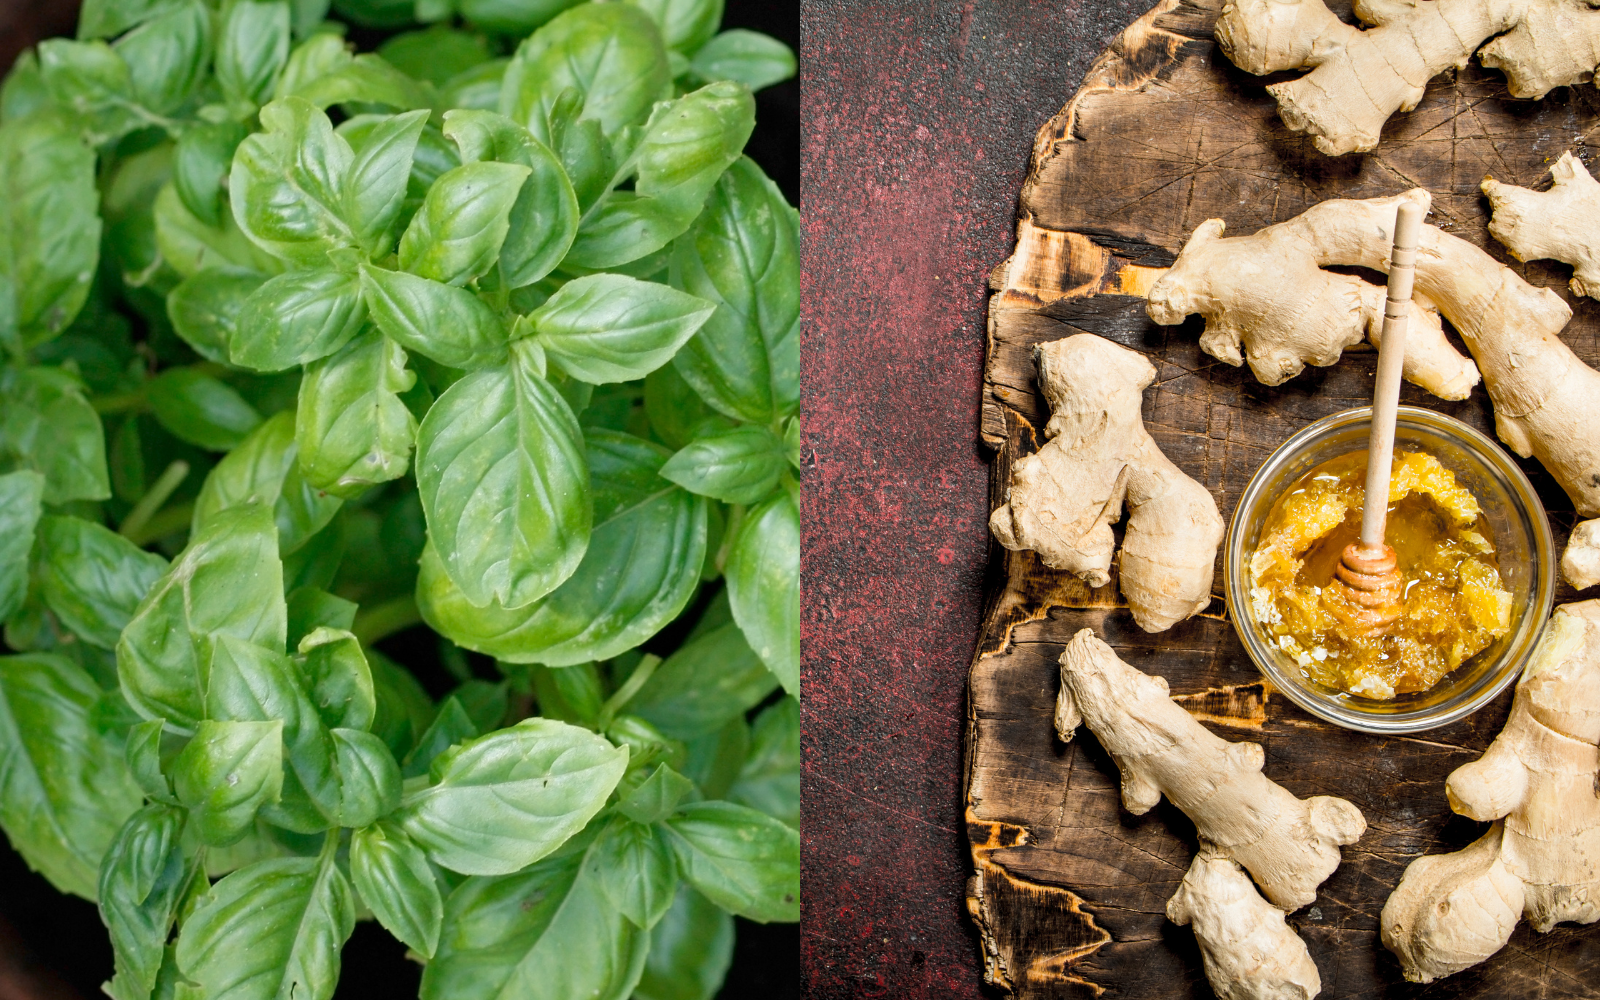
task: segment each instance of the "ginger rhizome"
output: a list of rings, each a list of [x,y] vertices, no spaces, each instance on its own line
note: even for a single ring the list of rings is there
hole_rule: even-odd
[[[1228,742],[1208,731],[1169,697],[1166,681],[1133,669],[1088,628],[1075,634],[1060,658],[1061,685],[1054,724],[1062,740],[1070,740],[1079,724],[1086,724],[1120,767],[1123,805],[1136,816],[1151,810],[1163,795],[1195,823],[1200,850],[1167,912],[1171,920],[1194,926],[1214,990],[1226,1000],[1315,996],[1321,985],[1304,944],[1283,921],[1283,914],[1314,901],[1317,887],[1339,866],[1341,845],[1354,843],[1366,829],[1365,818],[1350,801],[1325,795],[1301,800],[1260,773],[1265,757],[1259,744]],[[1247,871],[1271,906],[1263,902],[1236,869]]]
[[[1161,631],[1203,609],[1210,601],[1214,561],[1225,528],[1212,495],[1165,457],[1143,426],[1141,411],[1143,391],[1155,377],[1155,369],[1143,356],[1094,335],[1082,334],[1036,348],[1039,382],[1053,413],[1044,430],[1045,446],[1015,463],[1006,503],[992,513],[990,531],[1009,550],[1035,550],[1046,566],[1072,573],[1093,587],[1106,586],[1115,548],[1111,525],[1120,519],[1125,502],[1129,512],[1120,559],[1120,585],[1136,622],[1147,631]]]
[[[1320,0],[1232,0],[1215,24],[1215,36],[1220,48],[1237,67],[1257,75],[1308,68],[1306,75],[1268,87],[1288,127],[1311,135],[1317,148],[1330,156],[1375,149],[1384,123],[1396,112],[1415,109],[1430,78],[1446,70],[1463,68],[1475,50],[1483,66],[1503,70],[1512,97],[1541,98],[1553,88],[1588,81],[1600,63],[1600,12],[1580,0],[1355,0],[1354,13],[1369,29],[1345,24]]]
[[[1554,259],[1575,267],[1570,286],[1573,293],[1600,299],[1600,183],[1595,180],[1581,162],[1570,151],[1563,154],[1551,168],[1552,187],[1544,193],[1500,182],[1486,176],[1480,187],[1491,203],[1492,214],[1488,232],[1518,260]]]
[[[1600,601],[1592,600],[1558,607],[1517,687],[1512,711],[1504,729],[1480,759],[1455,770],[1446,782],[1446,794],[1453,812],[1493,824],[1481,839],[1455,854],[1422,857],[1411,863],[1381,914],[1381,939],[1400,959],[1407,979],[1425,983],[1484,961],[1506,944],[1521,917],[1542,933],[1565,921],[1591,923],[1600,918],[1600,803],[1596,772],[1600,738]]]

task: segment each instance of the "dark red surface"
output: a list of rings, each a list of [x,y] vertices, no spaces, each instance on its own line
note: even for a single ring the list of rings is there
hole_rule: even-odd
[[[1146,1],[953,3],[948,0],[883,0],[872,4],[806,0],[802,14],[803,398],[805,488],[803,555],[803,866],[802,975],[808,999],[984,997],[976,934],[965,914],[964,884],[970,870],[961,823],[961,772],[965,677],[976,637],[988,556],[987,456],[976,441],[988,271],[1011,251],[1016,201],[1036,130],[1068,99],[1107,40],[1150,5]]]

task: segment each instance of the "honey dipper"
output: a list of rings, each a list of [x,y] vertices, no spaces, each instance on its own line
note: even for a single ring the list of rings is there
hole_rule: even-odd
[[[1354,623],[1365,628],[1369,634],[1384,634],[1393,624],[1401,612],[1402,581],[1394,550],[1385,540],[1397,408],[1418,241],[1424,206],[1407,200],[1397,211],[1369,434],[1367,471],[1360,541],[1344,548],[1333,582],[1359,608]]]

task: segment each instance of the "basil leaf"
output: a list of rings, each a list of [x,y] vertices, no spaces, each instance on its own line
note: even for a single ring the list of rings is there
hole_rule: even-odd
[[[137,712],[146,718],[165,718],[177,731],[191,731],[205,717],[203,667],[218,636],[228,636],[274,648],[282,648],[287,628],[276,528],[270,512],[260,505],[248,504],[221,511],[213,515],[136,608],[117,645],[118,670],[123,693]]]
[[[488,162],[466,163],[447,172],[435,182],[399,242],[399,262],[402,269],[423,277],[453,285],[461,285],[487,272],[495,263],[509,229],[509,214],[531,169],[517,164]]]
[[[70,118],[91,145],[98,146],[118,139],[144,124],[131,99],[133,87],[127,64],[104,42],[75,42],[58,39],[48,39],[40,43],[37,50],[41,75],[54,103]]]
[[[339,798],[336,813],[329,817],[338,825],[358,828],[367,826],[395,810],[400,804],[402,779],[398,763],[382,740],[370,733],[359,730],[337,728],[331,730],[335,751]]]
[[[147,21],[118,40],[112,47],[127,65],[134,99],[149,110],[164,115],[175,113],[190,97],[204,78],[206,66],[211,59],[211,30],[209,13],[200,3],[191,0]]]
[[[54,115],[36,115],[0,124],[0,318],[0,344],[19,338],[24,345],[36,345],[66,328],[83,307],[97,266],[101,233],[94,153]]]
[[[731,719],[738,718],[761,701],[777,686],[774,676],[761,663],[737,626],[730,622],[692,639],[665,660],[630,702],[628,709],[653,723],[671,738],[686,739],[715,731]]]
[[[238,841],[253,826],[257,812],[264,805],[277,802],[281,796],[283,777],[282,720],[259,722],[221,721],[201,720],[193,738],[175,758],[170,769],[176,798],[187,808],[197,836],[206,844],[224,846]]]
[[[162,746],[166,720],[155,719],[136,723],[129,727],[124,747],[124,758],[134,778],[148,798],[173,805],[177,804],[168,779],[162,772]]]
[[[787,490],[750,512],[733,541],[725,572],[733,615],[755,651],[791,695],[799,695],[799,506]]]
[[[379,55],[402,72],[418,80],[423,80],[442,86],[450,79],[490,59],[490,50],[481,36],[440,25],[435,25],[425,30],[405,32],[387,39],[377,50]]]
[[[729,912],[759,922],[791,922],[799,920],[799,831],[752,809],[727,802],[709,801],[686,804],[665,826],[684,878],[708,899]]]
[[[462,17],[475,26],[492,33],[523,36],[548,21],[563,10],[573,6],[576,0],[459,0],[458,6]]]
[[[353,103],[384,106],[400,111],[429,107],[431,98],[429,90],[392,66],[380,57],[369,53],[356,56],[336,69],[298,88],[294,94],[318,107]]]
[[[297,648],[303,639],[312,632],[324,627],[339,631],[348,631],[353,624],[358,608],[356,604],[329,593],[315,586],[307,585],[292,589],[286,597],[288,629],[287,644],[290,648]]]
[[[356,278],[331,269],[291,271],[273,278],[258,287],[244,303],[228,344],[230,359],[237,365],[262,372],[277,372],[334,354],[359,332],[367,317]]]
[[[661,470],[661,475],[695,493],[734,504],[754,504],[772,492],[787,464],[782,440],[769,429],[755,425],[744,425],[725,432],[696,440],[675,454]]]
[[[300,98],[288,97],[261,108],[260,117],[264,131],[245,138],[234,155],[229,184],[233,215],[240,229],[261,248],[286,261],[308,268],[327,266],[327,251],[353,245],[356,236],[342,217],[342,179],[349,171],[355,156],[346,141],[335,133],[325,113]],[[243,0],[235,11],[259,5]]]
[[[262,420],[261,415],[230,386],[192,367],[169,368],[147,384],[146,395],[157,422],[179,439],[212,451],[226,451],[238,445]]]
[[[389,823],[382,822],[354,831],[350,847],[351,876],[361,898],[383,926],[415,952],[431,959],[437,948],[443,916],[443,903],[437,880],[422,850],[399,828]]]
[[[409,671],[395,664],[374,649],[366,652],[373,678],[376,697],[376,711],[372,731],[382,739],[397,759],[405,759],[428,725],[435,711],[432,700]]]
[[[439,947],[423,973],[420,1000],[447,1000],[467,996],[500,996],[531,1000],[567,1000],[574,997],[619,1000],[629,997],[645,962],[650,937],[610,905],[584,853],[575,850],[503,878],[468,878],[447,899]]]
[[[626,768],[627,753],[585,729],[534,717],[515,726],[472,740],[441,755],[432,765],[433,785],[407,797],[398,821],[435,863],[464,874],[493,875],[514,872],[549,854],[586,825],[604,804]]]
[[[673,361],[678,371],[712,407],[734,418],[755,423],[769,423],[798,410],[799,320],[799,274],[797,217],[773,183],[749,159],[740,159],[718,182],[697,225],[674,246],[672,284],[719,305],[715,313]]]
[[[297,645],[302,661],[302,673],[308,685],[308,691],[324,722],[331,728],[366,730],[372,725],[376,712],[376,695],[371,672],[357,638],[346,630],[320,627],[307,634]]]
[[[343,498],[356,496],[372,485],[404,476],[416,430],[416,420],[399,396],[415,384],[415,375],[406,369],[405,350],[371,328],[331,356],[308,365],[301,383],[296,420],[296,438],[300,451],[300,467],[307,483]]]
[[[689,67],[695,75],[707,81],[728,80],[744,84],[754,91],[793,77],[797,69],[795,54],[785,43],[763,33],[741,29],[734,29],[718,34],[694,54]]]
[[[664,456],[662,450],[641,440],[612,432],[590,431],[586,451],[596,500],[610,509],[596,511],[597,521],[583,558],[574,574],[548,595],[520,609],[508,610],[497,601],[481,607],[470,603],[452,581],[431,545],[423,551],[417,589],[418,603],[426,622],[459,644],[513,663],[536,662],[562,666],[611,657],[648,639],[679,614],[697,590],[705,549],[705,502],[665,485],[655,474]]]
[[[45,480],[38,472],[18,471],[0,476],[0,621],[9,618],[22,606],[28,590],[29,556],[34,543],[36,526],[41,516],[41,499]]]
[[[216,78],[225,98],[236,110],[249,111],[267,103],[289,54],[290,32],[290,13],[288,4],[283,2],[262,3],[251,0],[239,0],[228,9],[219,34],[215,65]]]
[[[292,997],[296,1000],[329,1000],[338,981],[341,949],[354,927],[355,908],[350,886],[330,853],[320,858],[298,857],[267,860],[243,867],[212,886],[183,924],[176,948],[177,967],[195,986],[196,995],[240,1000],[269,1000]]]
[[[40,597],[65,626],[82,640],[102,649],[112,649],[142,598],[167,569],[167,561],[157,554],[146,552],[127,539],[97,524],[72,516],[47,516],[39,522],[37,549],[37,579]]]
[[[704,798],[721,799],[736,781],[748,755],[749,745],[749,728],[742,715],[731,718],[720,729],[685,739],[687,753],[682,772],[695,782]]]
[[[354,58],[349,45],[340,35],[329,32],[319,32],[312,35],[293,48],[273,90],[272,99],[277,100],[298,94],[316,81],[349,65]]]
[[[499,317],[472,292],[423,277],[362,264],[360,268],[362,290],[374,323],[392,340],[413,351],[452,368],[475,369],[506,360],[507,332]]]
[[[172,4],[170,0],[85,0],[80,10],[77,37],[81,39],[107,38],[116,36],[139,24]]]
[[[396,224],[404,202],[417,143],[429,113],[423,110],[409,112],[384,120],[366,136],[343,183],[343,209],[358,242],[370,255],[384,254],[394,243]]]
[[[788,697],[764,709],[753,726],[750,754],[733,786],[727,794],[727,799],[755,808],[798,830],[800,813],[800,709],[797,699]]]
[[[645,378],[643,404],[651,429],[658,438],[672,448],[681,449],[699,436],[714,434],[734,427],[731,422],[708,407],[696,392],[682,377],[675,364],[662,366]]]
[[[15,467],[43,474],[42,502],[58,505],[76,500],[100,500],[110,497],[104,438],[99,417],[85,396],[83,384],[66,369],[34,367],[0,371],[0,396],[6,403],[0,410],[0,454],[10,458]]]
[[[50,105],[51,98],[40,69],[36,51],[24,50],[13,63],[11,68],[0,81],[0,121],[10,122],[23,119]],[[494,94],[494,102],[489,107],[497,106],[499,89],[497,84]]]
[[[503,77],[509,58],[499,58],[481,63],[454,76],[442,84],[439,100],[441,106],[450,108],[494,111],[498,110]]]
[[[594,663],[584,663],[573,667],[554,669],[542,669],[531,671],[534,690],[542,716],[580,724],[593,728],[609,692]]]
[[[633,994],[634,1000],[713,1000],[720,990],[732,961],[735,938],[734,918],[685,884],[664,918],[652,929],[649,955],[644,972]]]
[[[480,735],[480,730],[468,715],[458,698],[447,697],[440,705],[437,714],[403,763],[402,776],[409,779],[427,774],[434,759],[450,747]]]
[[[590,383],[620,382],[640,378],[665,364],[709,317],[715,305],[668,287],[616,274],[598,274],[569,281],[530,317],[544,351],[574,377]]]
[[[712,38],[723,18],[724,8],[723,0],[627,0],[632,4],[648,12],[657,23],[667,47],[687,55],[693,53]]]
[[[115,1000],[149,1000],[165,956],[165,945],[181,902],[199,869],[185,853],[180,838],[186,820],[183,811],[167,805],[151,805],[130,816],[105,854],[99,873],[98,896],[101,917],[109,931],[114,950],[115,976],[104,990]]]
[[[672,851],[663,834],[654,827],[641,824],[622,817],[616,817],[604,827],[590,850],[590,860],[602,893],[614,908],[639,928],[647,931],[659,921],[673,902],[680,880]]]
[[[58,654],[34,653],[0,657],[0,748],[7,765],[0,774],[0,823],[12,845],[32,869],[42,874],[59,890],[94,900],[101,859],[127,817],[139,807],[143,796],[128,770],[116,741],[100,733],[91,723],[90,714],[102,692],[84,669]]]
[[[201,356],[213,362],[228,362],[230,341],[236,338],[236,330],[247,300],[263,284],[264,275],[212,267],[195,272],[174,288],[167,298],[167,313],[176,333]]]
[[[341,507],[343,500],[326,494],[309,485],[301,475],[294,436],[295,414],[286,410],[270,417],[229,453],[209,473],[195,501],[191,533],[197,536],[218,512],[246,504],[259,504],[271,510],[277,530],[279,552],[284,555],[294,552],[325,527]]]
[[[655,824],[667,818],[674,812],[681,801],[694,790],[694,783],[666,764],[661,764],[641,783],[621,798],[618,804],[618,812],[639,824]]]
[[[574,573],[588,544],[592,520],[588,470],[581,448],[581,432],[569,406],[556,390],[518,358],[507,368],[476,371],[447,388],[429,411],[418,432],[417,481],[431,540],[446,571],[470,601],[483,605],[494,599],[507,607],[523,607],[553,590]]]
[[[152,213],[155,225],[156,246],[162,261],[180,276],[187,278],[205,269],[217,269],[245,273],[260,272],[263,277],[283,270],[282,262],[256,245],[242,232],[230,211],[223,212],[220,226],[211,226],[192,215],[176,192],[175,186],[170,184],[162,187],[156,196]]]
[[[530,130],[538,135],[558,155],[573,186],[581,211],[586,212],[618,181],[615,152],[597,120],[580,118],[583,112],[583,94],[575,88],[569,87],[559,93],[546,118],[536,113],[529,123]]]
[[[501,111],[542,137],[543,125],[564,89],[573,88],[583,97],[580,118],[596,120],[608,136],[645,119],[655,101],[668,94],[670,71],[660,32],[650,17],[639,9],[621,4],[582,4],[558,16],[521,43],[507,70],[502,87]]]

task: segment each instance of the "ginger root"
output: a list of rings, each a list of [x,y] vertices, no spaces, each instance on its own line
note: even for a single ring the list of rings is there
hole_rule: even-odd
[[[1281,117],[1291,129],[1311,134],[1318,149],[1331,156],[1371,150],[1377,145],[1383,124],[1396,112],[1415,109],[1430,78],[1448,69],[1462,69],[1476,49],[1482,65],[1504,71],[1511,96],[1538,99],[1556,87],[1587,81],[1600,63],[1600,14],[1582,0],[1452,0],[1448,3],[1407,0],[1355,0],[1355,16],[1372,27],[1364,30],[1341,22],[1321,0],[1233,0],[1217,20],[1214,34],[1221,50],[1239,68],[1258,75],[1303,68],[1311,72],[1267,88],[1278,103]]]
[[[1562,575],[1575,589],[1582,590],[1600,583],[1600,518],[1579,522],[1571,533],[1560,564]]]
[[[1480,759],[1456,769],[1445,783],[1451,810],[1478,821],[1497,821],[1481,839],[1455,854],[1419,858],[1411,863],[1381,914],[1381,939],[1400,959],[1407,979],[1425,983],[1481,962],[1506,945],[1520,916],[1544,933],[1561,921],[1593,922],[1600,918],[1600,797],[1597,793],[1597,746],[1600,742],[1600,601],[1592,600],[1558,607],[1518,685],[1512,711],[1504,729]]]
[[[1120,583],[1135,620],[1145,631],[1161,631],[1203,609],[1210,601],[1214,561],[1225,528],[1212,495],[1167,459],[1144,428],[1141,414],[1142,392],[1155,377],[1155,368],[1141,355],[1089,333],[1038,346],[1036,353],[1040,384],[1052,411],[1041,450],[1016,462],[1006,502],[994,512],[989,523],[994,537],[1009,550],[1034,549],[1048,567],[1073,573],[1094,588],[1107,584],[1115,544],[1110,525],[1119,519],[1125,501],[1130,511],[1121,553]]]
[[[1564,153],[1550,169],[1554,185],[1546,192],[1537,192],[1486,177],[1479,187],[1489,198],[1493,214],[1488,230],[1517,260],[1554,259],[1575,267],[1570,286],[1573,293],[1600,299],[1600,185],[1571,151]]]
[[[1061,686],[1054,720],[1060,738],[1069,741],[1079,724],[1086,724],[1120,767],[1123,805],[1136,816],[1148,812],[1164,795],[1195,823],[1201,849],[1167,911],[1175,923],[1193,923],[1214,989],[1223,999],[1312,997],[1321,986],[1303,942],[1284,923],[1282,914],[1314,901],[1317,888],[1340,864],[1340,845],[1354,843],[1366,829],[1365,818],[1350,801],[1325,795],[1301,800],[1260,773],[1265,754],[1257,743],[1230,743],[1209,732],[1169,697],[1166,681],[1129,666],[1089,629],[1080,630],[1060,657]],[[1247,870],[1272,906],[1259,899],[1233,865]]]
[[[1210,355],[1237,367],[1245,361],[1240,349],[1243,344],[1252,371],[1263,384],[1277,385],[1299,374],[1307,363],[1323,367],[1337,362],[1343,350],[1367,338],[1376,346],[1380,343],[1386,289],[1356,276],[1321,270],[1325,266],[1345,263],[1360,252],[1351,244],[1369,240],[1371,234],[1357,229],[1374,223],[1379,207],[1389,212],[1384,232],[1392,229],[1397,199],[1376,199],[1371,202],[1335,201],[1320,203],[1302,215],[1243,237],[1222,238],[1226,223],[1219,219],[1205,221],[1192,234],[1172,267],[1149,292],[1146,311],[1159,325],[1179,324],[1191,313],[1200,313],[1207,321],[1199,346]],[[1447,343],[1438,310],[1420,290],[1411,299],[1403,377],[1443,399],[1465,399],[1480,379],[1477,367]]]

